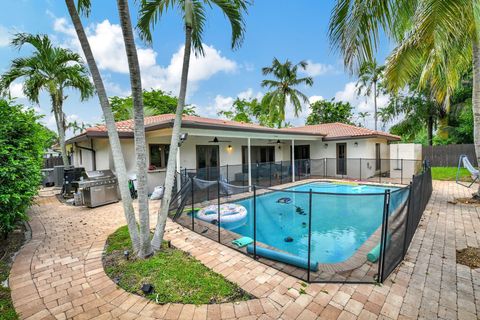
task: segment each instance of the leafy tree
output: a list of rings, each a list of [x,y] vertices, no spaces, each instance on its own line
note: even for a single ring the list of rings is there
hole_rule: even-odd
[[[353,113],[352,112],[352,107],[349,102],[336,101],[335,102],[333,98],[331,101],[324,100],[320,100],[315,102],[311,104],[312,111],[308,116],[306,120],[306,125],[311,125],[325,123],[332,123],[337,122],[349,124],[352,124]]]
[[[404,88],[414,76],[420,76],[419,86],[423,88],[429,88],[431,96],[448,111],[449,97],[459,85],[463,74],[473,68],[472,105],[474,120],[474,139],[477,158],[480,158],[480,3],[476,0],[434,0],[358,1],[337,0],[330,23],[330,38],[334,46],[342,52],[345,64],[352,72],[365,61],[373,61],[376,49],[379,44],[379,34],[382,33],[398,44],[388,58],[384,76],[389,90],[398,91]]]
[[[5,237],[14,227],[17,220],[27,220],[26,212],[32,203],[33,197],[37,194],[38,186],[41,181],[41,169],[43,165],[43,153],[49,139],[48,132],[39,122],[40,117],[31,110],[25,111],[23,107],[2,99],[0,103],[0,146],[0,234]]]
[[[278,125],[277,121],[271,119],[269,112],[268,107],[260,101],[255,98],[250,100],[237,98],[234,102],[230,110],[219,111],[218,116],[224,116],[228,119],[235,121],[243,122],[248,123],[257,123],[263,126],[270,127],[274,127]]]
[[[33,102],[38,104],[40,92],[44,90],[49,94],[52,106],[52,111],[55,117],[62,154],[64,164],[68,164],[68,160],[65,142],[65,133],[66,127],[65,116],[63,110],[63,104],[66,98],[65,89],[71,89],[78,90],[80,94],[80,99],[83,101],[89,98],[93,95],[93,87],[88,76],[88,72],[83,63],[82,58],[78,54],[66,49],[59,47],[54,47],[47,35],[35,35],[24,33],[17,33],[11,41],[12,46],[21,49],[24,45],[28,44],[33,47],[33,52],[31,56],[21,58],[17,58],[13,60],[9,69],[0,78],[0,91],[7,92],[10,86],[15,80],[24,79],[23,92],[28,99]]]
[[[287,59],[284,63],[280,62],[277,58],[274,58],[271,66],[262,68],[263,76],[272,75],[274,79],[266,79],[262,81],[261,85],[271,91],[264,95],[262,103],[263,103],[267,106],[270,111],[270,115],[271,121],[276,121],[278,127],[281,127],[283,122],[285,121],[285,108],[288,101],[293,104],[295,115],[296,117],[302,109],[302,100],[305,105],[309,105],[309,100],[307,96],[296,88],[300,85],[313,86],[313,78],[309,77],[299,78],[298,75],[299,68],[305,70],[308,64],[306,61],[301,61],[295,65]]]
[[[380,92],[379,82],[381,81],[381,78],[384,67],[377,64],[375,60],[371,62],[365,62],[360,66],[359,73],[359,77],[357,85],[358,94],[363,94],[368,97],[373,94],[374,104],[374,127],[377,131],[378,116],[377,103],[377,98]]]
[[[185,38],[184,55],[181,78],[178,102],[170,146],[170,150],[165,181],[165,191],[158,217],[157,223],[152,241],[152,245],[155,250],[160,250],[173,188],[177,152],[183,111],[185,104],[190,57],[192,48],[195,54],[204,55],[202,38],[206,16],[205,9],[214,5],[222,11],[230,23],[231,27],[231,45],[232,49],[238,48],[242,43],[245,30],[244,27],[244,14],[250,1],[240,0],[142,0],[138,27],[142,38],[148,42],[152,42],[152,30],[154,26],[163,14],[170,8],[177,7],[181,12],[185,29]]]
[[[178,103],[178,99],[175,97],[160,90],[153,89],[148,91],[144,89],[143,94],[144,110],[146,116],[150,116],[164,114],[171,114],[176,112],[176,107]],[[111,107],[114,115],[115,121],[121,121],[131,119],[133,118],[133,101],[131,96],[127,97],[121,97],[116,96],[109,98]],[[184,108],[184,114],[192,115],[196,115],[194,106]]]

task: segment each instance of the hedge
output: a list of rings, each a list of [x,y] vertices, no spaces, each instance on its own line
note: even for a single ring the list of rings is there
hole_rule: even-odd
[[[16,221],[28,219],[26,213],[38,191],[41,180],[41,171],[43,163],[42,157],[48,137],[47,131],[39,122],[40,117],[32,110],[26,110],[23,106],[15,104],[11,101],[0,99],[0,235],[6,236],[14,228]]]

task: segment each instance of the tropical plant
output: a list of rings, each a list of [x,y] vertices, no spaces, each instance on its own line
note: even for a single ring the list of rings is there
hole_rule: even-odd
[[[307,96],[296,88],[300,85],[313,86],[313,77],[307,77],[299,78],[298,75],[299,68],[305,70],[308,64],[306,61],[301,61],[295,65],[287,59],[284,63],[280,62],[277,58],[274,58],[271,66],[262,68],[262,72],[264,76],[273,75],[274,79],[265,79],[261,82],[261,86],[268,88],[269,92],[264,95],[262,103],[263,103],[267,106],[270,111],[270,119],[276,119],[278,127],[281,127],[283,122],[285,121],[285,108],[288,101],[293,105],[295,117],[297,116],[302,109],[302,103],[308,105],[309,105],[309,100]]]
[[[330,38],[334,46],[342,52],[345,65],[352,71],[356,71],[363,62],[374,60],[375,51],[379,44],[379,33],[382,32],[398,44],[387,60],[384,76],[387,88],[395,92],[405,87],[413,77],[419,76],[419,87],[429,88],[431,96],[448,111],[449,97],[459,85],[463,75],[473,67],[472,107],[474,116],[474,138],[477,158],[480,156],[480,3],[475,0],[448,0],[362,1],[338,0],[330,21]]]
[[[349,102],[336,101],[335,102],[333,98],[331,101],[324,100],[320,100],[315,102],[311,104],[311,112],[308,116],[306,120],[306,125],[311,125],[325,123],[332,123],[337,122],[349,124],[352,124],[353,113],[352,112],[352,107]]]
[[[279,124],[274,120],[271,119],[267,106],[257,99],[243,99],[237,98],[233,103],[231,108],[228,110],[223,110],[217,113],[218,115],[234,121],[249,123],[257,123],[263,126],[270,127],[274,127]]]
[[[0,99],[0,106],[0,151],[0,235],[4,237],[14,228],[17,221],[27,220],[26,212],[32,203],[34,197],[37,193],[41,178],[41,171],[43,164],[42,156],[49,139],[49,133],[45,127],[39,123],[40,116],[36,115],[33,110],[26,110],[20,105],[16,105],[11,101]]]
[[[0,78],[0,91],[7,92],[14,81],[19,80],[23,80],[23,92],[30,101],[38,104],[41,91],[46,91],[50,97],[53,112],[56,122],[59,141],[62,153],[62,158],[65,165],[69,164],[66,149],[65,141],[66,119],[63,109],[63,104],[66,98],[65,91],[67,89],[77,90],[80,94],[80,99],[84,101],[93,95],[93,87],[90,81],[87,70],[83,63],[82,58],[76,53],[64,48],[53,46],[47,35],[35,35],[24,33],[16,33],[11,41],[11,45],[20,50],[26,44],[33,46],[33,52],[29,57],[16,58],[12,61],[9,69]]]
[[[140,239],[131,196],[128,184],[127,172],[119,138],[114,118],[108,99],[104,84],[93,54],[91,47],[78,13],[74,0],[65,0],[68,11],[87,62],[99,100],[108,134],[110,146],[121,195],[124,214],[126,219],[133,249],[137,255],[141,254],[140,247],[141,249]],[[78,5],[78,10],[86,16],[90,13],[90,0],[79,0]]]
[[[66,125],[66,129],[71,129],[75,135],[77,132],[80,133],[86,130],[86,128],[92,127],[91,126],[91,125],[87,123],[81,121],[79,122],[75,120],[71,122],[70,122]]]
[[[363,125],[361,126],[366,127],[366,121],[369,116],[370,118],[370,113],[366,111],[364,112],[358,112],[358,115],[359,125]]]
[[[365,62],[360,66],[359,73],[359,78],[356,85],[357,87],[357,94],[362,94],[366,96],[366,98],[373,96],[374,106],[374,129],[377,130],[378,117],[377,102],[377,98],[380,92],[379,83],[381,80],[382,73],[385,67],[378,65],[375,60],[371,62]]]
[[[202,39],[205,21],[206,21],[206,7],[217,6],[225,15],[229,21],[231,26],[231,45],[232,49],[238,48],[242,44],[244,33],[244,19],[243,15],[246,11],[249,2],[242,0],[142,0],[138,28],[142,38],[148,42],[152,43],[152,29],[163,14],[170,8],[177,7],[182,13],[185,26],[185,37],[184,54],[178,102],[172,133],[165,183],[165,191],[158,216],[157,223],[152,241],[153,250],[160,250],[173,189],[177,155],[183,110],[185,105],[186,92],[191,50],[200,55],[204,54]]]
[[[178,98],[166,93],[161,90],[152,89],[148,91],[144,89],[143,93],[144,111],[145,116],[151,116],[163,114],[171,114],[176,112],[176,107],[178,103]],[[132,96],[122,97],[115,96],[109,98],[111,108],[114,115],[115,121],[121,121],[131,119],[133,118],[133,101]],[[196,115],[194,106],[185,108],[183,113],[189,115]]]

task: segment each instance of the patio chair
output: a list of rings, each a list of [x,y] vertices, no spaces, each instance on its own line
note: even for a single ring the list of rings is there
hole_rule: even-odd
[[[456,176],[456,183],[458,184],[469,188],[479,179],[480,175],[480,171],[473,166],[466,155],[460,155],[458,165]],[[469,171],[473,180],[469,185],[465,184],[462,183],[459,178],[460,176],[460,171],[462,164],[464,168],[465,168]]]

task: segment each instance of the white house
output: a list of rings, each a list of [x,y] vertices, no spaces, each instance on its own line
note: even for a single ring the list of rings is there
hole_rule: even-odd
[[[340,176],[345,175],[355,178],[356,176],[367,177],[389,170],[390,149],[388,144],[393,141],[399,141],[400,137],[387,133],[340,123],[334,123],[279,129],[269,128],[254,124],[184,115],[181,132],[189,135],[181,146],[177,163],[177,170],[192,170],[210,172],[222,172],[230,180],[242,179],[251,183],[254,176],[259,174],[259,164],[269,164],[270,172],[272,176],[272,164],[279,170],[289,170],[296,173],[301,172],[316,175]],[[149,168],[149,190],[153,190],[154,186],[163,184],[174,118],[173,114],[145,117],[146,134]],[[73,164],[89,170],[114,169],[105,125],[90,128],[67,141],[73,154]],[[133,132],[133,120],[116,122],[129,175],[135,175],[135,164]],[[308,168],[303,164],[302,160],[308,160]]]

